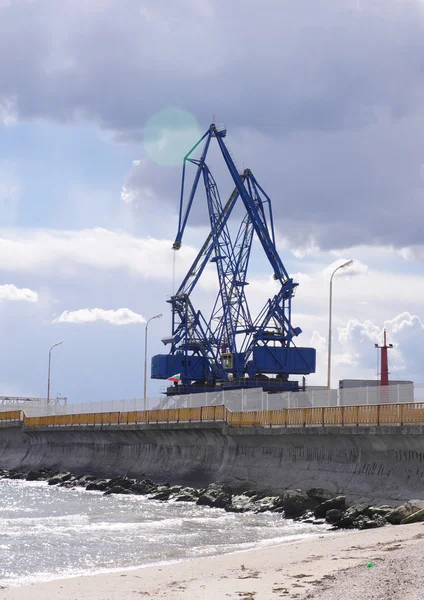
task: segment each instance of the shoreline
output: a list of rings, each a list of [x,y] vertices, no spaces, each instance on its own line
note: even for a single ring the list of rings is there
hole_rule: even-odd
[[[15,590],[26,587],[30,587],[42,585],[50,583],[67,581],[73,579],[105,576],[130,572],[153,568],[164,568],[170,566],[184,564],[202,560],[229,556],[280,547],[309,540],[314,539],[318,536],[325,536],[338,535],[339,532],[335,530],[320,528],[324,526],[317,526],[316,533],[296,533],[290,534],[283,538],[275,538],[279,541],[268,539],[258,543],[254,546],[247,548],[240,548],[226,552],[212,554],[208,554],[197,557],[183,557],[172,559],[165,559],[155,562],[124,567],[118,567],[101,569],[59,576],[51,575],[47,579],[24,583],[19,583],[11,585],[4,585],[0,584],[0,599],[2,590]]]
[[[378,572],[390,557],[393,561],[405,548],[409,556],[424,548],[424,531],[423,522],[409,525],[388,526],[378,529],[329,532],[281,544],[210,557],[196,558],[162,565],[143,567],[103,574],[73,577],[0,590],[0,600],[31,600],[35,597],[57,598],[61,600],[120,600],[124,597],[175,600],[208,600],[217,599],[268,600],[272,598],[317,598],[329,588],[339,576],[349,579],[349,570],[356,567],[362,575],[367,571],[369,580],[378,577]],[[374,567],[367,569],[366,565],[371,562]]]

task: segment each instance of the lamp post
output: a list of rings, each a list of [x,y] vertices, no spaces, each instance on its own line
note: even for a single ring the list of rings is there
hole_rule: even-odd
[[[330,279],[329,296],[329,323],[328,346],[328,365],[327,382],[327,386],[330,391],[331,388],[331,355],[332,333],[332,284],[333,278],[336,272],[340,269],[348,267],[352,265],[354,261],[353,260],[349,260],[336,268],[333,272]]]
[[[145,336],[144,359],[144,410],[146,410],[146,399],[147,379],[147,346],[148,330],[148,326],[150,322],[154,319],[163,317],[162,316],[162,312],[152,317],[146,322],[145,332]]]
[[[52,346],[49,351],[48,373],[48,379],[47,398],[47,405],[51,404],[50,403],[50,382],[51,362],[51,353],[54,347],[61,345],[64,342],[60,341]]]

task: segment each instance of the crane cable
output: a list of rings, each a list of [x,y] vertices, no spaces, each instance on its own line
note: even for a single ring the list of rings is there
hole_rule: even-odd
[[[175,294],[175,288],[176,268],[176,251],[172,249],[173,257],[172,276],[172,296],[176,295]]]

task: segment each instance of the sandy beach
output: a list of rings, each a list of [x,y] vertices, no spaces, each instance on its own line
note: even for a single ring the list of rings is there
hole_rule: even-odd
[[[247,600],[269,600],[279,598],[306,598],[326,600],[381,600],[417,600],[422,597],[424,578],[421,567],[424,556],[424,525],[420,523],[406,526],[389,526],[379,529],[365,531],[333,532],[286,544],[227,555],[192,560],[169,565],[143,568],[130,571],[67,579],[2,590],[0,596],[1,600],[33,600],[39,598],[65,600],[117,600],[137,598],[176,600],[220,599]]]

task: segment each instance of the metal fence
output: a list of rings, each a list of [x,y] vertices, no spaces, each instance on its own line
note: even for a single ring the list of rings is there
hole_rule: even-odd
[[[28,428],[59,428],[87,426],[94,427],[165,423],[173,424],[183,422],[188,423],[223,422],[233,427],[288,427],[337,426],[341,427],[362,425],[371,426],[424,424],[424,403],[401,403],[397,404],[388,404],[324,407],[295,408],[275,410],[233,412],[223,405],[194,408],[161,409],[140,411],[87,413],[43,416],[27,416],[24,411],[0,411],[0,425],[19,422]]]
[[[223,405],[233,412],[265,411],[298,408],[396,404],[415,402],[424,402],[424,386],[415,386],[411,384],[395,384],[397,385],[338,389],[308,388],[305,392],[265,393],[262,388],[244,389],[153,398],[148,398],[146,402],[146,409],[151,410],[189,408],[194,408]],[[48,405],[44,402],[26,402],[22,408],[28,416],[42,416],[68,414],[123,412],[144,411],[144,400],[140,398],[131,399],[96,402],[87,401],[82,403],[62,405]],[[11,410],[11,405],[0,405],[0,411]]]

